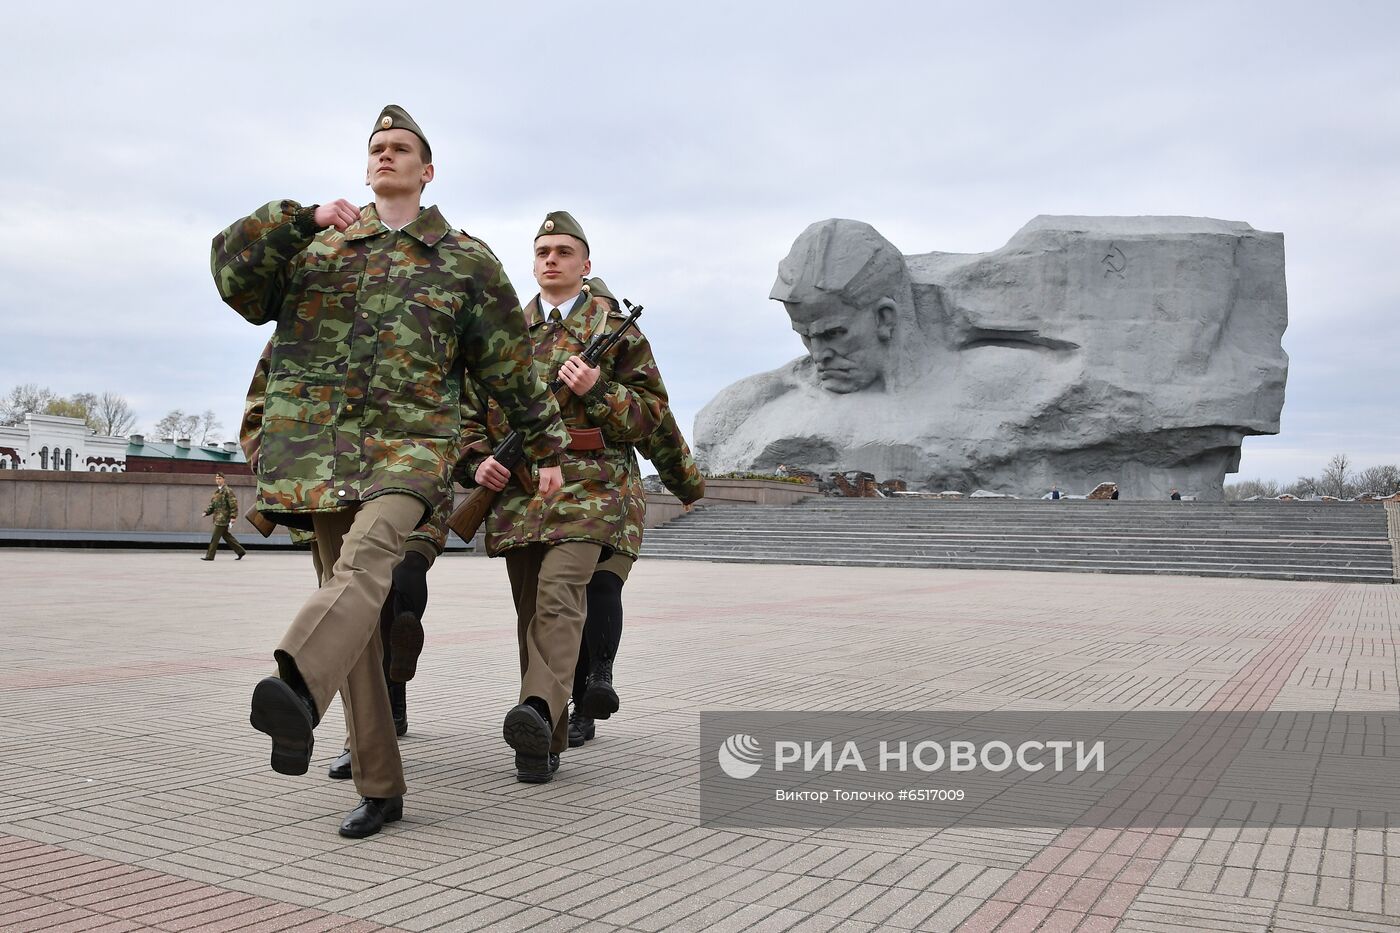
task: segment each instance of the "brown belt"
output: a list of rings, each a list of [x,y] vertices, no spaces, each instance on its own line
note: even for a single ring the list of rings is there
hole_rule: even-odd
[[[590,452],[602,450],[606,447],[601,429],[596,427],[583,429],[569,427],[570,440],[566,450],[573,452]]]

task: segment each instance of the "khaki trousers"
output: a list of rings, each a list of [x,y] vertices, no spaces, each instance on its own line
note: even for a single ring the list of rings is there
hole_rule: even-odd
[[[229,544],[238,556],[244,554],[245,550],[232,533],[228,524],[221,525],[215,524],[213,530],[209,546],[206,556],[212,560],[215,556],[221,538]]]
[[[401,796],[406,789],[382,666],[382,651],[378,634],[381,608],[390,589],[393,569],[400,560],[404,541],[423,517],[423,502],[407,494],[385,494],[348,511],[314,515],[313,522],[323,572],[323,582],[297,614],[277,650],[292,658],[320,713],[324,713],[336,692],[340,692],[348,726],[355,787],[363,797]]]
[[[386,597],[385,605],[381,609],[379,635],[384,675],[387,688],[391,657],[389,651],[389,629],[393,615],[390,597]],[[404,556],[411,552],[416,552],[423,556],[430,570],[438,553],[434,546],[420,539],[408,540],[404,547]],[[319,576],[320,570],[320,563],[317,550],[313,547],[313,551]],[[351,738],[348,732],[343,747],[348,750],[351,746]]]
[[[517,610],[517,630],[522,676],[520,703],[532,696],[544,699],[554,720],[550,752],[558,753],[567,748],[568,715],[567,711],[586,613],[586,589],[601,556],[602,546],[589,542],[566,542],[552,545],[534,544],[506,551],[505,558]]]

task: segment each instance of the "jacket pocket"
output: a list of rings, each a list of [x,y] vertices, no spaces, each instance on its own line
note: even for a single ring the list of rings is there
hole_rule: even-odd
[[[330,424],[338,411],[343,394],[343,388],[339,377],[325,376],[318,378],[305,375],[277,374],[270,380],[264,406],[265,434],[267,430],[266,421],[283,420],[320,425]]]

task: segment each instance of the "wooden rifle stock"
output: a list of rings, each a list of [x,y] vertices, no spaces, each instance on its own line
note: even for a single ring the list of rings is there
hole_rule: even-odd
[[[260,513],[255,505],[248,510],[245,514],[245,519],[265,538],[270,537],[276,528],[276,524],[265,517]]]
[[[481,485],[472,490],[464,502],[455,508],[447,520],[447,526],[465,541],[471,542],[500,494]]]
[[[447,520],[446,526],[470,544],[500,493],[478,485],[463,503],[455,508]],[[523,460],[523,442],[518,432],[511,431],[492,455],[500,464],[512,472],[525,489],[530,490],[533,484]],[[590,366],[596,366],[599,359],[609,351],[636,322],[644,308],[623,300],[631,315],[615,331],[597,337],[587,346],[581,356]],[[556,375],[549,387],[557,402],[562,401],[570,391]]]

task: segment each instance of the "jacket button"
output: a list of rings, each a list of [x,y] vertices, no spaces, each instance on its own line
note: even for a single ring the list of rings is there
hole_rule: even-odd
[[[344,489],[338,491],[337,495],[340,497],[344,497],[347,495],[347,491]]]

